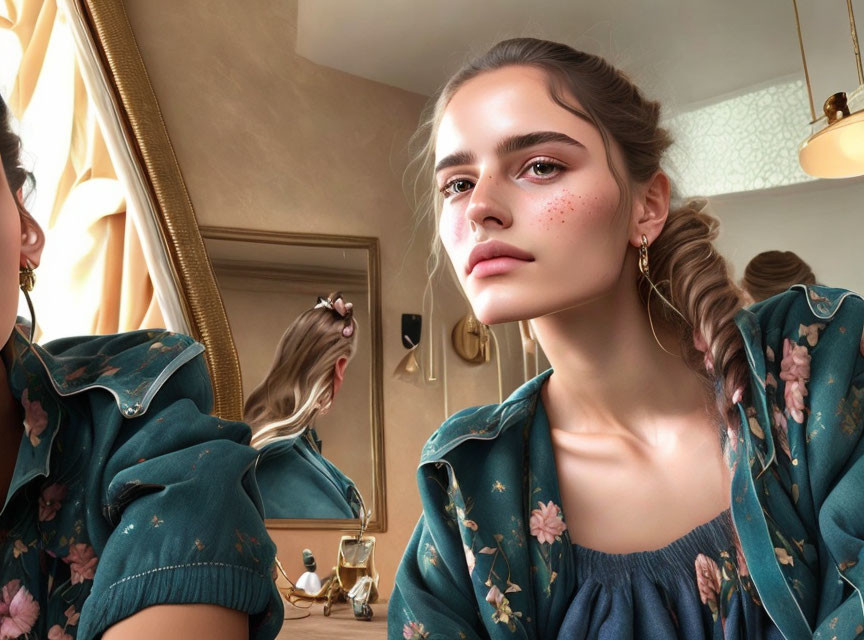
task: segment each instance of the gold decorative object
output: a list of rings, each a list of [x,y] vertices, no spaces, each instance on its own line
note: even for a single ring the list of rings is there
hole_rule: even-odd
[[[400,361],[393,373],[394,377],[405,382],[414,383],[418,383],[422,381],[422,376],[419,362],[417,358],[417,354],[419,347],[419,343],[409,349],[405,356]]]
[[[464,361],[475,364],[480,364],[491,361],[489,329],[475,317],[473,313],[469,311],[466,315],[459,320],[454,327],[451,334],[451,340],[455,351]]]
[[[356,494],[361,503],[361,514],[357,534],[341,536],[337,555],[337,562],[317,593],[311,594],[299,589],[289,577],[277,557],[276,562],[278,571],[276,579],[277,588],[287,602],[300,610],[307,609],[316,602],[324,602],[323,615],[329,616],[334,602],[347,600],[351,601],[356,619],[369,620],[372,616],[371,604],[377,602],[379,575],[375,563],[375,537],[366,535],[372,514],[366,508],[361,495]],[[308,602],[309,606],[301,606],[301,602]]]
[[[844,91],[836,93],[826,100],[823,107],[823,115],[817,118],[802,37],[797,1],[793,0],[798,37],[809,100],[812,133],[799,147],[799,161],[804,171],[812,176],[822,178],[845,178],[864,175],[864,77],[855,21],[851,0],[847,0],[847,6],[853,52],[856,62],[859,86],[847,95]],[[854,112],[850,107],[851,103],[857,106]]]
[[[359,529],[356,535],[342,536],[337,555],[336,577],[341,593],[352,603],[355,619],[370,620],[373,614],[370,604],[377,602],[379,576],[375,563],[374,551],[376,539],[372,536],[365,535],[371,515],[366,509],[361,496],[357,495],[361,503],[361,513]],[[324,607],[324,614],[329,616],[330,600]]]

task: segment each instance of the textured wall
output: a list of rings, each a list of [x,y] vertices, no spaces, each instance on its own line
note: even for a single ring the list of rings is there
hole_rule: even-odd
[[[803,172],[798,163],[798,148],[809,133],[809,110],[804,80],[789,80],[753,90],[675,115],[665,122],[675,140],[667,155],[667,168],[683,196],[707,196],[765,189],[815,180]]]

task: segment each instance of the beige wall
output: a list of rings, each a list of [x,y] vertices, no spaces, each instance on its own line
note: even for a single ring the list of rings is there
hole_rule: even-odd
[[[401,188],[406,142],[416,126],[425,97],[312,64],[295,55],[296,0],[260,0],[253,4],[222,0],[128,0],[127,9],[200,223],[268,230],[378,236],[381,245],[383,326],[384,418],[388,513],[388,531],[376,535],[382,595],[389,595],[396,567],[421,510],[414,476],[422,444],[443,418],[443,385],[416,387],[389,376],[405,352],[399,336],[402,313],[419,313],[425,283],[426,235],[409,247],[414,222]],[[451,349],[448,358],[450,410],[498,400],[494,362],[479,369],[458,363]],[[293,575],[301,573],[300,549],[310,546],[322,568],[335,561],[340,531],[281,530],[272,532],[285,568]],[[451,284],[436,293],[436,337],[444,325],[449,328],[467,308]],[[510,391],[521,375],[517,332],[512,327],[500,329]]]
[[[864,293],[864,274],[860,257],[864,235],[864,179],[828,180],[759,192],[711,198],[712,210],[721,221],[721,234],[718,247],[733,265],[736,279],[740,279],[749,260],[762,251],[773,250],[789,250],[795,252],[810,265],[820,283]]]

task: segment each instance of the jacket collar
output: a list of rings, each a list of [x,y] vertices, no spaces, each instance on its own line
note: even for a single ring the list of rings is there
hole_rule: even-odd
[[[545,382],[554,371],[550,368],[517,388],[504,402],[496,405],[488,405],[465,410],[451,416],[430,438],[424,446],[421,456],[420,465],[438,461],[450,451],[464,441],[471,439],[495,439],[505,430],[531,416],[533,402]]]
[[[140,417],[146,412],[153,398],[168,378],[181,366],[202,352],[203,346],[186,336],[161,330],[148,330],[105,336],[90,336],[60,339],[43,345],[29,344],[30,326],[20,317],[11,336],[11,360],[6,364],[11,392],[23,409],[25,432],[20,445],[16,465],[3,508],[16,490],[37,476],[49,474],[52,445],[66,413],[65,398],[99,388],[111,395],[118,410],[126,419]]]
[[[43,373],[57,395],[64,397],[98,388],[106,391],[113,397],[120,412],[127,418],[139,417],[146,412],[155,394],[173,372],[203,351],[204,347],[187,336],[163,330],[144,330],[111,335],[62,338],[42,345],[28,343],[29,324],[20,318],[12,334],[14,359],[28,370]]]
[[[744,412],[743,404],[739,403],[742,419],[742,428],[747,438],[752,433],[758,433],[758,437],[751,438],[763,473],[776,459],[776,447],[772,434],[770,412],[766,391],[768,373],[763,338],[766,327],[772,324],[776,315],[786,313],[790,305],[803,296],[814,316],[825,321],[833,317],[849,296],[862,297],[850,291],[814,285],[794,285],[785,293],[741,310],[735,315],[735,322],[742,336],[751,374],[751,390],[752,408],[749,413]],[[532,401],[554,370],[550,369],[521,385],[501,404],[483,406],[465,410],[453,415],[428,440],[421,454],[421,465],[439,461],[460,443],[470,439],[494,439],[507,429],[531,415]]]

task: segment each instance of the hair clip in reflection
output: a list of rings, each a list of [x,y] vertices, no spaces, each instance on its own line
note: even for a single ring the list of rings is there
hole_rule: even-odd
[[[346,302],[340,293],[331,298],[323,298],[319,296],[317,299],[317,303],[314,308],[325,308],[337,314],[344,319],[346,323],[342,330],[343,337],[351,337],[354,332],[354,325],[352,321],[353,313],[353,303]]]
[[[333,309],[343,317],[345,317],[353,308],[353,304],[349,302],[347,304],[342,298],[338,298],[332,302]]]

